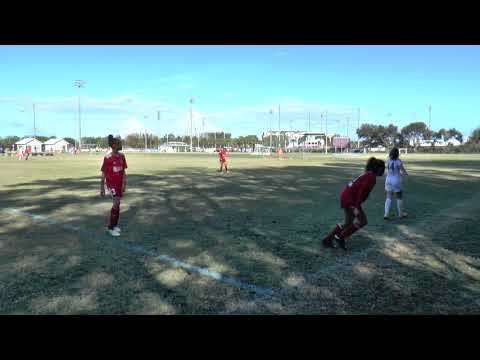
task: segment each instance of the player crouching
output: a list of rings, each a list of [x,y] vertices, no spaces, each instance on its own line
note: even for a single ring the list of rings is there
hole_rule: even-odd
[[[108,137],[108,144],[112,150],[111,152],[105,155],[101,169],[102,174],[101,181],[100,195],[105,197],[105,189],[112,196],[113,204],[110,214],[108,225],[108,231],[113,236],[120,236],[121,229],[118,227],[118,223],[120,211],[120,201],[126,189],[126,177],[125,170],[127,167],[127,163],[124,155],[119,151],[122,149],[121,140],[110,135]]]
[[[361,206],[361,205],[368,197],[371,191],[374,187],[376,183],[376,177],[383,175],[385,170],[385,162],[372,157],[368,160],[365,171],[362,175],[351,181],[344,189],[340,195],[340,206],[344,211],[344,225],[337,224],[322,240],[324,246],[329,247],[336,247],[333,241],[344,250],[347,250],[346,243],[347,238],[367,224],[367,218]],[[356,218],[357,222],[353,223]]]

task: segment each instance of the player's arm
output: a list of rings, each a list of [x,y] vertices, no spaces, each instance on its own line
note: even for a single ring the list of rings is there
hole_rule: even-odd
[[[100,186],[100,194],[101,196],[105,196],[105,176],[103,170],[102,172]]]
[[[128,167],[125,156],[123,156],[124,167],[123,174],[122,191],[122,193],[124,193],[126,189],[126,176],[127,178],[126,170]]]
[[[402,163],[400,168],[403,174],[403,175],[407,175],[408,177],[408,174],[404,167],[403,163]]]

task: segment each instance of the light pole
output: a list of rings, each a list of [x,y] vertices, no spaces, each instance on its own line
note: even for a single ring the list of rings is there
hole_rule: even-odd
[[[279,126],[278,139],[278,147],[280,147],[280,137],[281,133],[280,116],[280,103],[278,106],[278,122]]]
[[[357,110],[357,133],[360,127],[360,108],[358,108]],[[358,138],[357,139],[357,147],[359,150],[360,146],[359,145],[360,143],[359,138],[361,137],[357,134]]]
[[[147,152],[147,147],[148,149],[147,142],[147,131],[146,126],[144,126],[145,138],[145,152]],[[148,117],[149,116],[144,115],[143,117],[144,119],[144,123]]]
[[[82,80],[75,80],[74,85],[75,86],[79,89],[78,94],[78,116],[79,136],[79,149],[81,152],[81,113],[80,94],[80,89],[83,88],[86,83],[86,81]]]
[[[205,117],[202,117],[202,132],[204,140],[205,140],[205,121]],[[205,141],[203,143],[203,149],[205,149]]]
[[[272,116],[270,118],[270,150],[271,152],[272,144],[272,125],[273,111],[274,110],[270,109],[270,113]]]
[[[193,128],[193,105],[194,99],[192,96],[190,99],[190,152],[193,152],[193,140],[192,136]]]
[[[328,134],[327,136],[328,130],[327,126],[328,116],[328,110],[326,110],[325,113],[325,154],[329,153],[328,152],[327,150],[328,140]]]
[[[430,104],[428,108],[429,114],[429,130],[431,130],[431,106]]]
[[[35,103],[32,104],[33,108],[33,118],[34,134],[34,139],[36,139],[36,116],[35,107]]]
[[[36,130],[35,113],[35,104],[31,104],[33,105],[33,137],[35,140],[36,136]],[[23,108],[18,110],[21,111],[19,112],[26,113],[25,109]]]
[[[158,110],[157,113],[157,119],[159,122],[160,124],[161,122],[161,115],[162,111],[160,110]],[[158,136],[158,140],[157,151],[160,146],[160,136]]]

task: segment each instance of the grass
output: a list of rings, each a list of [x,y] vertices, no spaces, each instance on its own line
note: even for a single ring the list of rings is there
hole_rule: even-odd
[[[114,245],[104,230],[111,203],[98,196],[101,155],[37,157],[22,161],[0,156],[0,314],[407,314],[480,313],[480,247],[476,239],[480,226],[475,216],[480,212],[480,155],[402,155],[411,176],[406,183],[405,204],[410,218],[385,223],[383,219],[383,178],[379,182],[364,207],[370,224],[351,238],[349,253],[322,248],[318,240],[332,225],[341,220],[338,195],[344,184],[362,171],[367,156],[297,155],[280,160],[239,154],[229,156],[231,173],[219,176],[215,154],[128,154],[128,188],[122,204],[120,223],[124,230],[121,241],[233,277],[246,283],[276,290],[273,296],[265,297]],[[4,210],[17,209],[45,217],[49,221],[37,220]],[[82,232],[67,227],[78,226]]]

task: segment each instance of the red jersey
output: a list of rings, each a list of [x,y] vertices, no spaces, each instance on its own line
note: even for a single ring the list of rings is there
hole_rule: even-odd
[[[363,202],[367,199],[371,191],[376,183],[376,175],[373,171],[368,171],[353,180],[345,187],[340,196],[341,207],[343,208],[352,207],[359,208]]]
[[[109,152],[104,158],[104,160],[101,169],[105,177],[107,187],[112,188],[121,189],[126,167],[127,169],[127,163],[124,155],[120,153],[114,154]]]
[[[219,151],[219,158],[221,162],[225,162],[226,160],[225,155],[226,157],[226,150],[223,150],[223,149]]]

